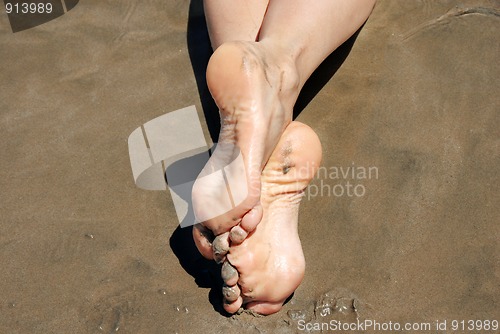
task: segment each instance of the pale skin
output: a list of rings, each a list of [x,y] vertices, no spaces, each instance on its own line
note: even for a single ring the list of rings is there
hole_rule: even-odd
[[[263,208],[263,218],[252,233],[241,244],[232,244],[222,268],[222,276],[225,283],[223,293],[225,300],[224,307],[227,312],[234,313],[244,304],[246,308],[261,314],[275,313],[280,310],[285,299],[289,297],[302,281],[305,268],[305,261],[298,233],[298,210],[305,189],[317,171],[322,157],[320,141],[312,129],[302,123],[294,121],[286,128],[263,170],[261,178],[261,204]]]
[[[220,110],[222,125],[218,143],[231,143],[240,150],[244,160],[246,179],[248,190],[246,198],[229,212],[194,225],[193,235],[200,252],[206,257],[225,263],[223,275],[226,285],[224,293],[226,311],[233,314],[243,305],[261,314],[270,314],[278,311],[287,297],[295,290],[303,277],[303,265],[290,265],[290,272],[277,270],[261,263],[266,259],[258,249],[271,242],[269,253],[272,258],[282,258],[275,263],[292,263],[292,257],[303,258],[302,251],[296,230],[299,201],[293,200],[285,194],[271,196],[266,171],[280,164],[276,151],[284,148],[283,140],[289,144],[294,142],[290,138],[311,143],[311,149],[298,148],[293,150],[294,158],[299,163],[319,162],[321,155],[319,142],[311,129],[295,124],[288,130],[292,117],[292,110],[301,89],[308,78],[324,59],[354,33],[365,22],[372,10],[375,0],[204,0],[204,6],[211,41],[214,52],[207,68],[207,82],[212,95]],[[208,193],[217,194],[224,185],[214,184],[208,187],[200,182],[193,187],[193,201],[195,212],[199,213],[211,209],[203,202]],[[284,173],[281,180],[292,188],[305,180],[293,180],[292,174]],[[213,154],[211,163],[224,160],[228,153],[220,149]],[[291,234],[284,244],[277,236]],[[270,202],[288,203],[277,207]],[[207,239],[206,235],[216,235],[215,240]],[[316,156],[308,156],[308,151],[317,152]],[[299,155],[307,155],[309,159],[301,160]],[[301,192],[294,188],[293,192]]]

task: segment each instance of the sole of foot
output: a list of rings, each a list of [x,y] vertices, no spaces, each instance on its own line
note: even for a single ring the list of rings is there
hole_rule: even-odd
[[[320,141],[315,133],[310,127],[298,122],[292,122],[286,129],[263,171],[261,179],[261,201],[263,209],[263,218],[254,231],[240,244],[232,245],[222,266],[221,275],[225,283],[223,288],[224,308],[229,313],[236,313],[242,306],[257,313],[266,315],[279,311],[285,301],[295,290],[302,281],[305,268],[305,261],[298,233],[298,209],[305,190],[317,171],[321,162],[322,153]]]
[[[298,77],[293,61],[283,56],[283,52],[260,42],[232,42],[221,45],[212,55],[207,68],[207,82],[211,93],[220,110],[221,120],[221,130],[218,144],[213,154],[193,186],[192,198],[195,215],[198,223],[193,230],[194,239],[201,253],[207,258],[222,261],[229,247],[230,240],[234,243],[241,243],[262,219],[262,207],[259,203],[261,191],[261,173],[285,128],[291,122],[293,106],[298,95]],[[205,238],[211,234],[217,237],[213,241]],[[206,245],[213,245],[212,252],[206,250]]]

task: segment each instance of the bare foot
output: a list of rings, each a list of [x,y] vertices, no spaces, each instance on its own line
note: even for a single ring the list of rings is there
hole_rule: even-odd
[[[292,122],[286,129],[271,156],[262,174],[262,188],[261,201],[263,209],[263,218],[254,231],[241,244],[231,245],[222,269],[222,276],[225,283],[223,294],[225,301],[224,307],[227,312],[235,314],[243,304],[246,308],[261,314],[271,314],[280,310],[284,302],[298,286],[304,277],[305,263],[297,228],[299,205],[305,189],[318,169],[322,154],[319,139],[311,128],[299,122]]]
[[[260,179],[262,170],[287,125],[291,122],[293,107],[299,92],[297,71],[293,62],[274,46],[269,46],[262,42],[232,42],[221,45],[213,54],[207,68],[207,82],[212,95],[220,110],[222,126],[217,147],[207,164],[195,183],[193,189],[193,207],[198,221],[193,230],[194,238],[201,253],[206,257],[222,261],[228,249],[230,240],[234,243],[240,243],[245,239],[249,232],[253,231],[262,218],[262,208],[259,202],[261,191]],[[212,241],[205,236],[219,236],[213,242],[213,255],[211,249]]]

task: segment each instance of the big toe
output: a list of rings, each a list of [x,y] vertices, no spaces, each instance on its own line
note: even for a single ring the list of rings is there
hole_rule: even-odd
[[[212,260],[213,258],[213,254],[212,241],[214,240],[214,236],[212,232],[201,224],[195,224],[192,231],[195,244],[200,253],[207,259]]]

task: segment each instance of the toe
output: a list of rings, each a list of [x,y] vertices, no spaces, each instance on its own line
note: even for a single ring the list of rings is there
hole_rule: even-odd
[[[232,243],[237,244],[239,244],[245,240],[248,235],[248,232],[243,229],[240,225],[236,225],[231,229],[229,237],[230,238]]]
[[[241,291],[238,285],[230,286],[224,284],[222,290],[224,301],[227,303],[232,303],[234,302],[240,297]]]
[[[245,214],[242,219],[239,225],[233,227],[230,232],[230,236],[231,241],[235,244],[239,244],[243,242],[248,236],[251,232],[255,230],[256,226],[258,225],[262,218],[263,214],[262,205],[258,204]]]
[[[231,314],[237,313],[240,308],[241,308],[243,301],[242,297],[240,296],[239,296],[236,301],[232,302],[233,303],[224,302],[223,305],[225,311]]]
[[[197,224],[193,226],[192,234],[193,232],[193,237],[195,244],[202,256],[208,259],[213,259],[212,240],[213,242],[214,237],[211,231],[202,225],[201,224]]]
[[[255,206],[248,212],[244,215],[240,223],[241,228],[242,228],[247,232],[251,232],[254,230],[261,220],[263,215],[263,210],[261,205],[259,203]]]
[[[213,249],[213,256],[214,260],[218,263],[222,263],[224,261],[225,257],[225,256],[229,250],[229,232],[227,232],[217,236],[213,241],[212,245]]]
[[[223,264],[221,270],[221,276],[223,280],[226,285],[231,286],[235,285],[238,281],[239,277],[239,275],[236,269],[232,266],[230,262],[226,259],[226,260]]]

